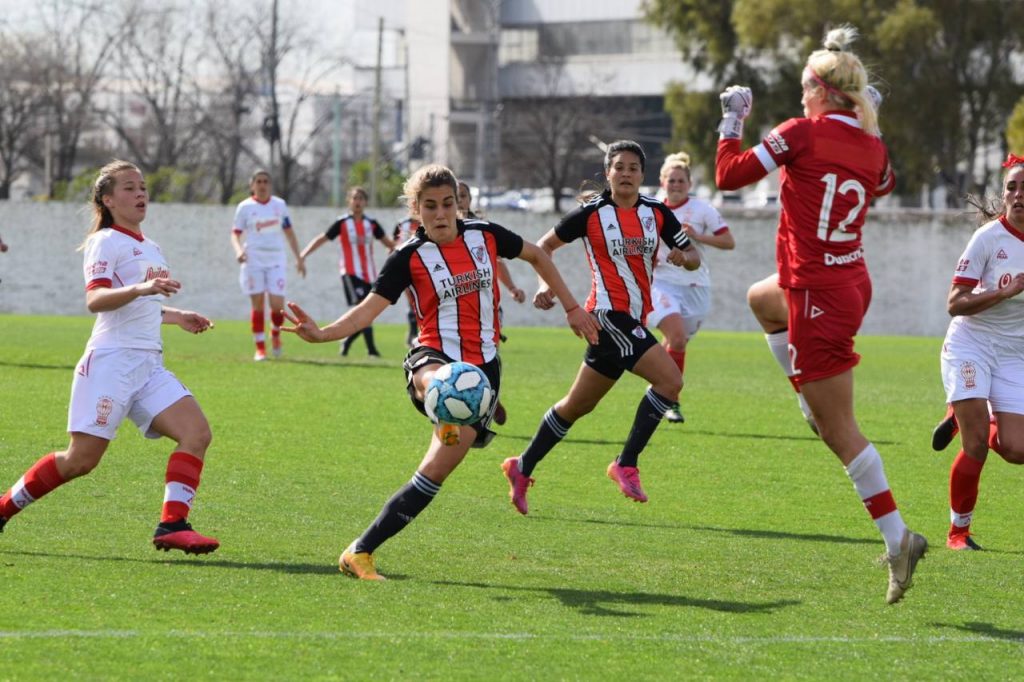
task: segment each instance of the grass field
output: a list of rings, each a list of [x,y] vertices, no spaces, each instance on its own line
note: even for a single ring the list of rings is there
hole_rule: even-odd
[[[514,513],[498,463],[525,447],[544,411],[568,388],[583,348],[566,329],[512,329],[505,349],[503,398],[511,417],[489,449],[472,452],[415,523],[376,552],[386,583],[360,583],[337,573],[337,554],[372,520],[388,496],[411,477],[426,445],[429,427],[405,398],[400,327],[378,329],[384,360],[367,361],[360,340],[351,358],[337,358],[337,345],[308,346],[287,338],[285,360],[256,365],[243,323],[226,322],[199,338],[165,327],[166,363],[196,394],[215,430],[192,520],[198,530],[219,537],[222,549],[203,558],[155,552],[149,542],[160,508],[168,441],[147,441],[127,423],[97,471],[52,493],[13,520],[0,537],[0,679],[679,679],[683,678],[1006,679],[1019,675],[1024,643],[1019,512],[1022,472],[993,457],[984,473],[975,530],[985,553],[955,553],[944,549],[950,452],[935,454],[929,448],[930,429],[943,410],[936,339],[867,337],[858,341],[857,406],[862,429],[878,446],[903,516],[933,544],[904,603],[885,605],[886,570],[874,563],[884,546],[838,462],[804,425],[791,391],[757,334],[703,332],[691,345],[682,404],[686,425],[662,424],[640,462],[649,504],[628,502],[603,474],[626,434],[644,386],[627,376],[537,469],[528,518]],[[0,316],[0,489],[11,485],[41,454],[64,447],[67,401],[74,366],[89,334],[92,319]]]

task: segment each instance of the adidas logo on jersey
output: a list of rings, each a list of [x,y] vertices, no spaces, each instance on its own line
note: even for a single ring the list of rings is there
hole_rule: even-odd
[[[609,223],[606,227],[606,231],[609,231],[617,229],[617,225],[613,223]]]
[[[443,271],[444,267],[439,263],[435,265],[433,269],[434,272]]]
[[[997,260],[998,259],[1008,259],[1008,255],[1006,253],[1003,249],[1000,249],[996,255]]]

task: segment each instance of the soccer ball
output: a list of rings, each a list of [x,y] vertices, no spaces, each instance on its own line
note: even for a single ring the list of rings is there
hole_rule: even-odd
[[[435,373],[427,389],[424,400],[424,406],[432,422],[465,425],[476,423],[486,415],[490,409],[493,393],[488,379],[482,370],[472,364],[461,362],[455,362],[441,366]]]

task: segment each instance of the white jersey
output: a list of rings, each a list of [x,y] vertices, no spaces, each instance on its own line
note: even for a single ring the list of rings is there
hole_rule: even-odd
[[[254,197],[250,197],[240,202],[237,208],[232,229],[234,233],[244,235],[244,246],[247,260],[257,266],[268,267],[280,264],[285,257],[285,247],[284,230],[291,229],[291,223],[286,201],[276,196],[272,196],[265,202],[260,202]]]
[[[728,230],[728,225],[713,206],[697,198],[690,198],[677,206],[667,205],[685,229],[688,225],[698,235],[717,235]],[[654,270],[654,285],[660,282],[681,286],[703,286],[708,288],[711,284],[710,271],[705,258],[703,245],[696,240],[690,240],[701,254],[702,262],[697,270],[689,271],[681,267],[674,266],[660,259]]]
[[[150,239],[115,226],[94,232],[87,240],[84,258],[84,276],[87,290],[101,287],[118,288],[138,284],[160,277],[170,277],[168,266],[158,245]],[[86,349],[119,349],[162,350],[160,331],[163,296],[158,294],[140,297],[114,310],[99,312]]]
[[[975,292],[991,291],[1007,286],[1014,275],[1024,271],[1024,234],[1005,221],[1005,216],[981,226],[972,236],[958,262],[952,283],[973,286]],[[985,310],[971,315],[957,316],[951,321],[947,339],[961,326],[976,332],[1020,339],[1024,336],[1024,293],[1004,300]]]

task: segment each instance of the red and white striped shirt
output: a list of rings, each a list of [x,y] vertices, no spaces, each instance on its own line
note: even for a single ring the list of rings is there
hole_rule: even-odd
[[[373,281],[376,276],[376,268],[373,257],[373,239],[382,239],[386,236],[380,224],[375,220],[364,215],[361,219],[356,219],[350,213],[337,218],[324,234],[330,240],[338,239],[341,252],[339,263],[340,274],[355,276],[367,282]]]
[[[677,218],[662,202],[642,194],[633,207],[618,207],[612,201],[610,191],[606,189],[602,194],[567,214],[555,228],[556,237],[567,243],[582,238],[592,273],[592,286],[584,307],[587,311],[610,310],[625,312],[643,323],[652,308],[650,291],[654,260],[661,240],[671,247],[684,249],[691,243]]]
[[[407,287],[411,293],[419,329],[418,344],[440,351],[452,359],[479,365],[493,360],[497,355],[500,327],[498,316],[500,293],[496,278],[498,258],[517,258],[522,251],[523,238],[499,225],[480,220],[459,221],[457,238],[448,244],[440,245],[430,241],[421,226],[415,236],[393,252],[384,265],[372,291],[395,304]]]

